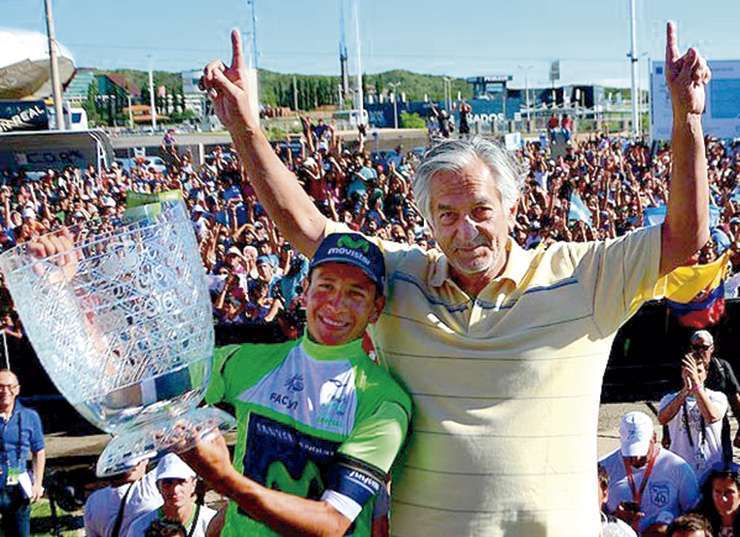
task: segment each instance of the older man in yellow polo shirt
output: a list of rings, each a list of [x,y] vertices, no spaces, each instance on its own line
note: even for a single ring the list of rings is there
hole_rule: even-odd
[[[439,249],[425,252],[418,248],[382,241],[389,279],[387,306],[371,334],[382,358],[415,398],[415,423],[408,456],[393,492],[392,534],[399,536],[597,536],[597,496],[594,490],[598,404],[603,372],[615,331],[645,300],[654,296],[659,278],[681,264],[703,245],[708,236],[708,187],[701,119],[709,73],[705,61],[692,49],[682,56],[678,53],[674,25],[668,25],[666,74],[673,101],[674,119],[673,141],[674,159],[668,215],[664,225],[642,229],[615,240],[587,243],[558,243],[526,252],[507,236],[518,203],[521,170],[509,154],[485,140],[447,141],[428,151],[413,181],[416,199],[434,233]],[[261,130],[250,105],[238,33],[232,33],[233,59],[230,67],[217,60],[204,69],[203,85],[211,92],[219,118],[227,126],[262,204],[288,240],[310,257],[324,236],[342,227],[324,218],[275,154]]]

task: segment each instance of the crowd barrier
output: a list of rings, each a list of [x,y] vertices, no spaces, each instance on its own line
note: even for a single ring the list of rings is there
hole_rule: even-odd
[[[626,402],[657,399],[680,386],[680,361],[686,350],[691,330],[679,325],[661,301],[644,305],[634,317],[621,328],[614,340],[602,387],[602,402]],[[22,386],[21,401],[39,411],[47,433],[63,431],[68,434],[89,434],[96,431],[61,396],[41,365],[27,340],[7,337],[11,368],[17,373]],[[710,329],[715,337],[717,354],[730,362],[740,376],[740,362],[737,351],[740,346],[740,300],[734,299],[726,302],[726,314],[719,325]],[[282,340],[279,330],[266,330],[262,327],[232,327],[216,326],[216,345],[244,342],[266,342]]]

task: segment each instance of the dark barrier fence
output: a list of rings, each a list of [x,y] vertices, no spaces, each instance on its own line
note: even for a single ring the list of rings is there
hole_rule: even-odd
[[[602,402],[622,402],[657,399],[669,392],[680,388],[680,361],[687,351],[690,334],[695,330],[680,326],[661,301],[647,304],[619,330],[613,344],[602,390]],[[740,361],[737,350],[740,346],[740,300],[733,299],[726,302],[726,313],[718,325],[709,329],[715,340],[715,354],[730,362],[736,372],[740,374]]]
[[[637,314],[620,329],[612,347],[602,390],[602,402],[622,402],[657,399],[680,386],[679,364],[686,351],[691,330],[680,326],[670,315],[664,303],[652,303],[644,305]],[[46,433],[63,431],[69,434],[88,434],[98,431],[85,420],[61,397],[38,360],[27,340],[8,337],[8,347],[12,369],[17,373],[22,386],[21,401],[40,412]],[[726,305],[726,313],[721,323],[710,330],[715,338],[717,354],[731,363],[740,374],[740,361],[737,350],[740,346],[740,300],[729,300]],[[267,342],[284,340],[279,330],[266,329],[262,327],[216,327],[216,341],[218,345],[243,342]]]

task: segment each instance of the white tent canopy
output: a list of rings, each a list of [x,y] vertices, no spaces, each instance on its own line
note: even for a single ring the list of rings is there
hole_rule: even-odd
[[[0,28],[0,99],[43,98],[51,95],[50,70],[47,38],[45,34],[31,31],[5,28]],[[75,71],[74,58],[67,48],[57,42],[57,53],[61,83],[66,84],[72,77]]]

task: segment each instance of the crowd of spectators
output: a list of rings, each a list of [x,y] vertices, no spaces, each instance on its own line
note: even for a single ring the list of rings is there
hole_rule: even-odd
[[[4,250],[45,232],[90,221],[103,230],[112,229],[123,215],[127,191],[152,192],[176,189],[181,191],[191,213],[208,277],[217,324],[250,328],[252,337],[271,341],[297,337],[302,331],[303,315],[301,299],[309,262],[286,242],[264,211],[248,181],[242,185],[239,158],[230,148],[215,147],[200,166],[195,166],[191,155],[170,141],[161,148],[168,165],[166,171],[141,164],[113,164],[106,170],[68,168],[31,177],[21,172],[3,171],[0,175],[0,246]],[[666,203],[671,163],[671,149],[607,135],[593,135],[557,149],[529,141],[517,152],[526,169],[524,187],[512,235],[526,249],[558,240],[584,241],[615,237],[641,226]],[[366,234],[429,248],[434,247],[433,237],[415,205],[410,183],[421,151],[405,151],[401,146],[384,159],[359,147],[344,145],[331,125],[302,118],[303,134],[298,141],[277,143],[274,150],[289,167],[324,214]],[[740,190],[736,184],[740,170],[740,146],[710,139],[707,145],[712,210],[712,240],[701,252],[700,262],[708,262],[740,241]],[[3,288],[0,297],[5,332],[16,337],[19,333],[7,291]],[[736,273],[740,267],[740,255],[732,258]]]
[[[235,152],[228,147],[215,147],[198,166],[190,153],[179,149],[173,135],[168,132],[161,149],[167,168],[150,166],[143,160],[113,162],[107,170],[69,168],[37,174],[0,170],[0,250],[4,250],[65,226],[92,225],[98,231],[112,231],[122,219],[128,192],[154,193],[170,190],[180,190],[191,215],[211,293],[215,323],[242,340],[273,342],[300,337],[306,319],[301,299],[308,275],[308,261],[284,239],[257,199]],[[596,133],[554,146],[541,141],[526,142],[517,152],[524,175],[522,195],[511,232],[514,239],[526,249],[556,241],[585,241],[615,238],[644,225],[659,221],[666,205],[671,165],[671,148]],[[302,118],[303,134],[299,139],[274,144],[275,152],[293,173],[323,214],[363,233],[427,249],[436,247],[431,233],[415,204],[410,185],[422,151],[400,148],[384,154],[366,152],[363,144],[344,145],[331,125]],[[727,285],[728,296],[736,296],[740,271],[740,144],[711,139],[706,142],[709,171],[712,238],[696,257],[698,263],[709,263],[729,249],[733,284]],[[6,287],[0,286],[1,329],[7,337],[24,337]],[[718,483],[732,489],[740,501],[736,467]]]

